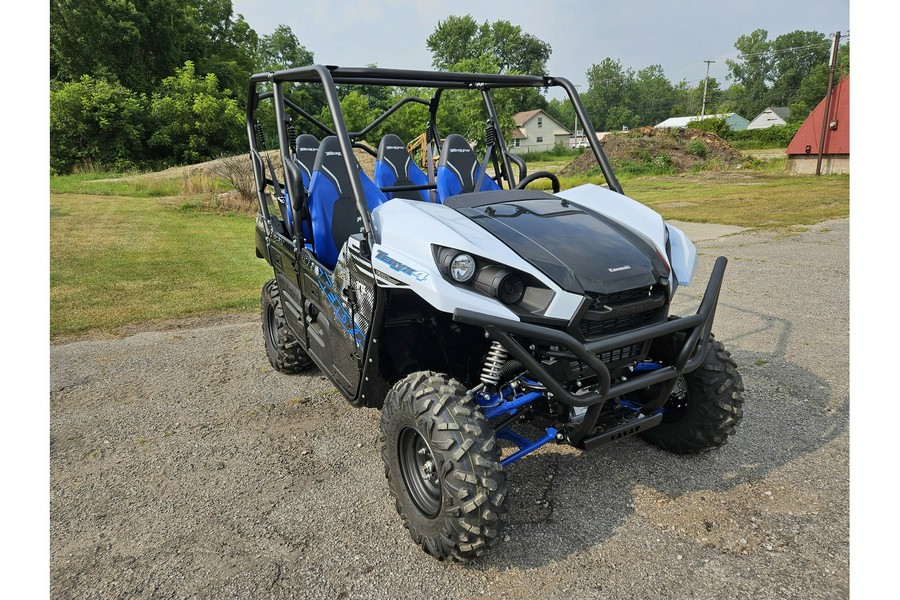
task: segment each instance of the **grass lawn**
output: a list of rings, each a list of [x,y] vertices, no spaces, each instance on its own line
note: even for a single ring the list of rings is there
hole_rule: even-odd
[[[50,193],[50,337],[93,330],[112,331],[123,325],[223,311],[249,311],[258,308],[260,287],[270,276],[266,263],[256,258],[254,248],[254,218],[241,215],[221,215],[203,208],[199,201],[187,201],[183,198],[152,198]]]
[[[254,217],[240,214],[219,214],[211,208],[211,189],[198,196],[185,189],[184,180],[122,181],[95,174],[51,178],[50,213],[50,319],[51,339],[98,331],[114,332],[122,326],[227,311],[258,311],[259,289],[272,274],[267,264],[254,256]],[[671,176],[622,178],[623,188],[628,195],[654,208],[668,219],[726,224],[787,231],[795,227],[849,215],[849,176],[789,176],[776,166],[770,169],[717,171]],[[563,188],[599,179],[563,178]],[[529,165],[529,171],[553,169],[555,163]]]
[[[680,176],[635,178],[621,182],[626,194],[658,211],[664,218],[701,223],[715,223],[766,229],[783,230],[849,216],[849,176],[792,176],[782,172],[760,171],[729,171],[704,173]]]

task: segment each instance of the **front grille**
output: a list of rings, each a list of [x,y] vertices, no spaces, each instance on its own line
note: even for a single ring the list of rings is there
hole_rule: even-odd
[[[628,331],[664,320],[666,313],[666,303],[667,295],[665,289],[657,289],[653,287],[641,288],[605,295],[587,292],[592,301],[591,308],[586,312],[578,326],[580,333],[587,339]]]
[[[643,358],[646,353],[647,342],[643,342],[631,345],[605,352],[598,355],[602,362],[606,364],[608,368],[613,368],[621,366]],[[595,375],[594,371],[585,363],[578,360],[570,360],[569,367],[568,379],[579,379]]]
[[[592,298],[592,309],[597,310],[601,310],[605,306],[613,306],[638,300],[646,299],[654,291],[652,286],[648,288],[638,288],[619,292],[612,294],[600,294],[592,292],[587,292],[588,297]]]
[[[585,319],[580,322],[578,328],[584,337],[588,338],[631,330],[645,325],[652,324],[656,319],[658,310],[652,310],[641,313],[603,320],[589,320]]]

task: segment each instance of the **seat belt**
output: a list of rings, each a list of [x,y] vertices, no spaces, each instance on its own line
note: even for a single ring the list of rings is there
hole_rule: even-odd
[[[488,164],[489,160],[492,155],[494,146],[493,144],[488,144],[485,156],[480,165],[481,170],[475,183],[474,192],[480,191],[481,185],[483,182],[486,172],[486,168]]]

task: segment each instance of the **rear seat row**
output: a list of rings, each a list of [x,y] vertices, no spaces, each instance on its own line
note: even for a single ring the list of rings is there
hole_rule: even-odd
[[[328,136],[320,142],[312,135],[305,134],[297,137],[294,160],[300,169],[303,185],[307,192],[308,203],[303,212],[308,212],[311,228],[304,222],[304,237],[312,239],[314,252],[321,263],[330,268],[335,266],[342,244],[353,234],[361,231],[361,219],[356,208],[349,177],[338,140],[335,136]],[[382,188],[428,185],[428,178],[412,159],[405,145],[397,135],[383,136],[378,149],[373,182],[356,162],[365,197],[370,211],[394,197],[429,202],[429,190],[407,190],[383,192]],[[445,140],[436,175],[436,201],[442,203],[450,196],[474,191],[481,169],[473,150],[462,136],[451,134]],[[479,191],[497,190],[501,189],[492,178],[484,176]],[[292,228],[293,215],[287,209],[287,228]]]

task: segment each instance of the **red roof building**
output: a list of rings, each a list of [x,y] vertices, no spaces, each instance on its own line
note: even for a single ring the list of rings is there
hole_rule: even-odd
[[[828,120],[827,119],[821,173],[826,174],[848,174],[850,147],[849,123],[850,111],[849,107],[850,97],[849,75],[832,89]],[[824,119],[826,99],[823,99],[811,113],[792,139],[786,151],[788,158],[788,170],[793,173],[806,174],[815,174]]]

